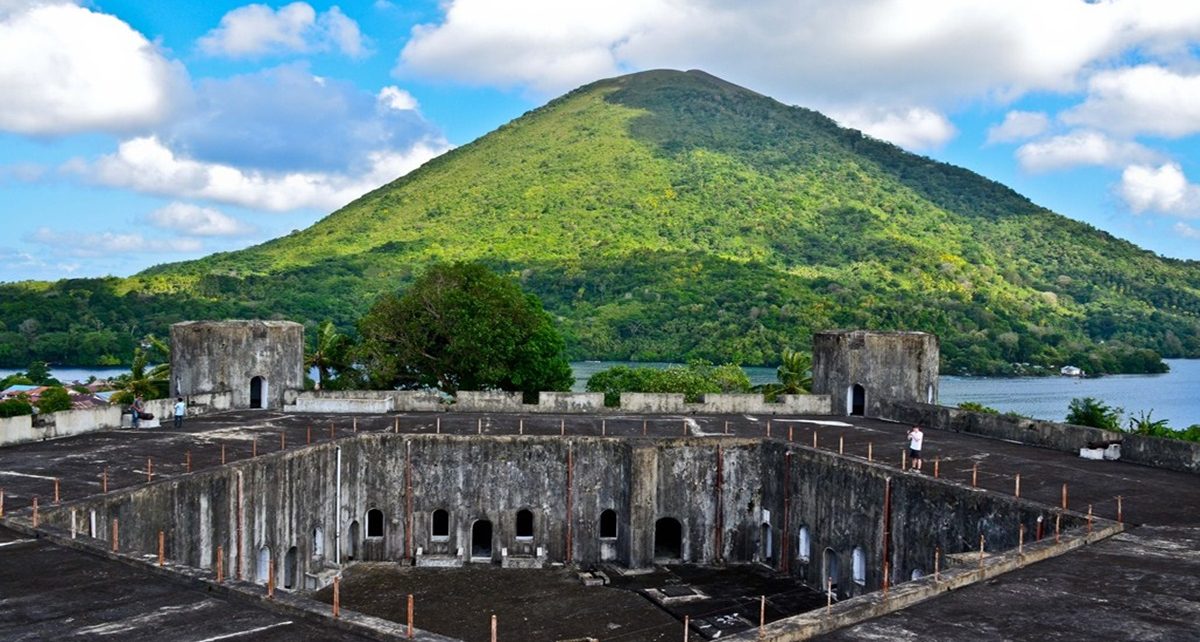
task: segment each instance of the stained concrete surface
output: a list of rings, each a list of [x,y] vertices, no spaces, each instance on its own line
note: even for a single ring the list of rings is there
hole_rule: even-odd
[[[1096,515],[1116,518],[1116,496],[1122,496],[1123,519],[1136,527],[1123,536],[834,634],[831,639],[929,638],[934,639],[1077,639],[1085,630],[1092,639],[1200,639],[1200,620],[1195,596],[1200,595],[1195,553],[1200,525],[1200,487],[1195,476],[1117,462],[1087,461],[1064,453],[958,433],[927,430],[925,474],[932,474],[934,459],[940,459],[939,476],[967,486],[977,462],[979,487],[1011,495],[1015,489],[1015,474],[1021,474],[1021,496],[1057,506],[1064,481],[1069,484],[1070,509],[1083,512],[1090,503]],[[51,502],[54,478],[60,478],[64,501],[99,493],[101,470],[108,468],[110,490],[146,483],[146,457],[154,457],[155,480],[184,473],[185,452],[191,452],[194,469],[218,465],[223,443],[229,460],[250,457],[255,437],[259,454],[279,449],[282,432],[288,449],[304,446],[310,427],[314,441],[328,441],[330,421],[338,438],[352,435],[354,418],[243,411],[189,419],[183,431],[112,431],[0,449],[0,486],[6,491],[6,515],[18,510],[27,515],[32,495]],[[906,425],[861,418],[821,417],[767,419],[747,417],[485,415],[466,413],[430,413],[358,417],[359,431],[393,430],[398,419],[401,431],[424,434],[438,431],[451,434],[516,434],[523,427],[526,434],[554,435],[558,433],[638,437],[725,434],[791,439],[800,447],[811,447],[814,432],[823,451],[843,448],[846,455],[865,459],[869,444],[875,461],[899,467]],[[63,617],[83,617],[90,612],[86,598],[78,605],[72,596],[59,605]],[[5,577],[8,584],[29,575],[28,569]]]
[[[8,641],[31,640],[155,640],[201,641],[226,640],[363,640],[356,636],[323,626],[310,624],[184,586],[115,561],[107,560],[24,536],[0,526],[0,639]]]

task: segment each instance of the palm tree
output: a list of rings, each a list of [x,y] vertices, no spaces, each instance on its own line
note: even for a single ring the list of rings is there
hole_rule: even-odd
[[[777,369],[777,382],[762,385],[758,387],[768,400],[773,400],[783,394],[807,394],[812,387],[811,362],[811,356],[807,353],[784,348],[781,357],[781,364]]]
[[[341,371],[348,367],[348,354],[349,338],[338,332],[331,321],[327,320],[318,327],[314,349],[305,356],[305,368],[317,368],[318,374],[317,388],[325,388],[329,380],[331,371]]]
[[[153,335],[147,335],[139,346],[135,347],[130,373],[116,378],[115,383],[122,389],[113,399],[119,403],[130,403],[138,394],[145,399],[164,398],[167,394],[170,377],[170,347],[164,342]],[[158,364],[150,366],[151,356],[156,357]]]

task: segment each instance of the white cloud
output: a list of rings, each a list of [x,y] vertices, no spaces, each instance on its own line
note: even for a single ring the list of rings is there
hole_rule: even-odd
[[[852,0],[762,0],[752,3],[722,3],[709,0],[512,0],[446,0],[441,21],[415,27],[397,62],[396,73],[485,85],[526,88],[544,94],[556,93],[590,81],[636,69],[697,67],[791,102],[817,107],[855,103],[933,105],[979,97],[1009,100],[1033,90],[1066,91],[1076,89],[1085,70],[1133,48],[1180,46],[1200,37],[1200,4],[1164,0],[1114,0],[1090,3],[1077,0]]]
[[[1000,124],[990,127],[987,133],[987,143],[994,143],[1010,142],[1032,138],[1041,134],[1049,128],[1049,119],[1047,115],[1040,112],[1011,111],[1006,114],[1004,121]]]
[[[419,106],[417,100],[409,92],[394,86],[386,86],[378,94],[378,102],[390,109],[400,111],[408,111],[417,110]]]
[[[149,239],[137,233],[123,234],[107,232],[56,231],[46,227],[40,227],[28,237],[29,241],[53,248],[56,252],[79,257],[94,257],[117,253],[141,253],[168,254],[197,252],[203,248],[199,240],[187,238],[167,239]]]
[[[285,211],[303,208],[334,209],[414,169],[447,149],[441,141],[421,141],[403,152],[379,151],[367,154],[368,172],[353,175],[323,172],[268,172],[247,170],[225,164],[201,162],[178,155],[153,136],[122,141],[116,153],[105,156],[93,163],[75,162],[65,169],[83,174],[98,184],[179,198],[202,199],[270,211]]]
[[[1182,237],[1192,239],[1200,239],[1200,229],[1198,229],[1182,222],[1177,222],[1172,228],[1176,234]]]
[[[1191,217],[1200,215],[1200,186],[1189,183],[1180,166],[1175,163],[1166,163],[1157,167],[1142,165],[1132,165],[1124,170],[1118,189],[1118,193],[1134,212],[1154,211],[1166,214]]]
[[[1185,75],[1154,65],[1142,66],[1099,72],[1088,80],[1088,96],[1085,102],[1061,115],[1063,121],[1127,135],[1144,133],[1175,137],[1190,135],[1200,131],[1200,74]]]
[[[145,219],[150,225],[163,229],[178,231],[190,236],[243,236],[254,232],[254,228],[215,209],[179,202],[173,202],[148,214]]]
[[[336,6],[324,13],[319,14],[306,2],[295,2],[275,10],[264,4],[252,4],[234,9],[223,16],[218,27],[212,30],[198,41],[200,49],[210,55],[235,58],[287,53],[301,53],[336,50],[355,58],[366,54],[366,44],[357,23],[348,17]]]
[[[168,116],[178,98],[186,93],[186,73],[180,64],[168,60],[144,37],[117,18],[74,5],[36,4],[0,15],[0,129],[24,134],[53,135],[92,130],[130,132],[158,123]]]
[[[914,107],[898,111],[860,109],[845,111],[834,111],[830,115],[844,126],[856,128],[876,138],[888,141],[905,148],[918,150],[938,147],[952,138],[956,134],[956,130],[946,117],[941,114],[925,108]]]
[[[1117,167],[1133,163],[1153,162],[1159,158],[1159,154],[1135,142],[1114,140],[1099,132],[1081,130],[1043,140],[1027,143],[1018,148],[1016,155],[1021,167],[1026,171],[1041,172],[1085,165]]]

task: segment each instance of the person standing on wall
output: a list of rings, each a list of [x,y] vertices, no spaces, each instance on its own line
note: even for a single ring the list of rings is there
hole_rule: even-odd
[[[183,424],[183,419],[186,413],[186,403],[182,397],[177,397],[177,401],[174,405],[174,429],[181,429]]]
[[[919,426],[914,425],[907,434],[909,442],[909,457],[911,461],[911,469],[921,473],[922,463],[921,452],[923,445],[923,433]]]
[[[144,412],[144,403],[141,395],[136,395],[134,400],[130,408],[131,418],[131,425],[132,429],[139,429],[140,421],[141,416]]]

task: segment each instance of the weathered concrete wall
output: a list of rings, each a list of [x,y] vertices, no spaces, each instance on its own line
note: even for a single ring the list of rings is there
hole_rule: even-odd
[[[922,403],[890,403],[882,406],[880,416],[905,423],[918,424],[936,429],[970,433],[1073,453],[1091,444],[1108,441],[1121,441],[1121,461],[1186,472],[1200,473],[1200,444],[1191,442],[1134,435],[1088,427],[971,411]]]
[[[322,398],[308,396],[306,392],[297,396],[294,404],[289,409],[302,413],[351,414],[380,414],[393,412],[393,401],[391,396],[377,399],[363,398]]]
[[[39,440],[43,438],[35,432],[32,423],[32,416],[25,415],[13,417],[0,418],[0,445],[7,445]]]
[[[298,586],[336,561],[411,559],[419,547],[427,556],[500,558],[502,547],[514,555],[532,556],[543,548],[546,561],[592,564],[607,560],[639,568],[664,557],[697,563],[762,561],[795,574],[818,586],[829,572],[822,562],[827,547],[839,566],[834,578],[843,597],[878,589],[882,581],[885,499],[890,489],[890,558],[894,579],[931,566],[935,546],[945,555],[974,550],[982,533],[990,551],[1015,546],[1019,523],[1030,527],[1046,507],[921,476],[899,475],[887,468],[779,442],[738,439],[690,438],[639,440],[586,437],[474,437],[375,433],[270,455],[44,510],[45,523],[67,529],[73,512],[81,531],[109,540],[113,518],[119,519],[121,549],[156,552],[158,530],[164,530],[169,558],[197,568],[211,568],[221,546],[229,577],[263,578],[268,559],[275,559],[279,586]],[[600,537],[601,516],[606,509],[616,512],[616,538]],[[863,549],[866,574],[861,584],[852,578],[854,547]],[[519,512],[529,510],[534,528],[528,537],[517,537]],[[447,511],[447,536],[433,536],[434,512]],[[798,550],[799,528],[809,530],[809,556]],[[677,534],[668,539],[662,520],[678,522]],[[489,522],[491,534],[477,541],[476,531]],[[1080,520],[1068,512],[1064,529]]]
[[[282,408],[286,390],[304,388],[304,346],[302,325],[284,321],[239,321],[187,322],[174,324],[171,328],[171,396],[187,396],[196,394],[231,392],[233,408],[252,408],[252,386],[259,381],[261,394],[260,407]]]
[[[862,414],[878,417],[883,401],[896,401],[936,403],[938,393],[939,341],[935,335],[920,332],[831,331],[814,334],[813,342],[813,394],[830,395],[834,414]],[[855,386],[861,386],[858,404],[861,408],[855,406]]]
[[[62,437],[98,430],[119,427],[121,422],[121,407],[116,406],[103,407],[56,412],[47,415],[47,419],[54,423],[48,434],[43,438]]]
[[[827,395],[784,395],[776,402],[767,402],[762,394],[705,394],[701,403],[685,404],[686,412],[698,414],[746,414],[769,415],[813,414],[826,415],[831,414],[831,398]]]
[[[604,411],[604,393],[585,393],[551,392],[539,391],[538,412],[563,413],[590,413]]]
[[[403,412],[433,412],[445,410],[445,405],[440,395],[436,392],[422,391],[396,391],[393,393],[395,410]]]
[[[639,413],[660,413],[681,414],[686,412],[685,401],[685,395],[681,393],[638,393],[622,392],[620,396],[619,409],[624,412]]]
[[[526,410],[527,406],[523,402],[523,395],[519,392],[497,391],[459,391],[455,396],[454,410],[469,412],[520,412]]]

